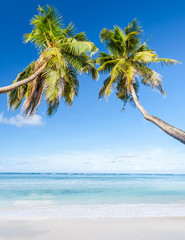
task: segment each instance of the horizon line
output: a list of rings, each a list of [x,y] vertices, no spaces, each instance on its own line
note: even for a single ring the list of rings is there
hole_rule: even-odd
[[[142,172],[138,172],[140,173],[134,172],[116,172],[118,173],[114,172],[0,172],[0,174],[53,174],[51,175],[59,174],[72,175],[89,174],[93,174],[102,175],[100,174],[108,175],[112,175],[110,174],[115,175],[185,175],[185,173],[164,173],[148,172],[150,173]]]

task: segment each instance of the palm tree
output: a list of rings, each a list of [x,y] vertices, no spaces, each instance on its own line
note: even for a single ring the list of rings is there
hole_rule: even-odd
[[[84,72],[90,74],[94,79],[98,79],[98,73],[95,67],[95,62],[90,57],[98,50],[93,43],[89,41],[84,33],[76,33],[74,26],[70,23],[65,29],[63,24],[61,15],[54,9],[48,6],[44,8],[39,7],[38,9],[39,13],[31,21],[33,28],[32,32],[25,35],[25,42],[32,42],[39,51],[39,55],[38,59],[30,64],[24,71],[19,74],[13,84],[9,86],[0,88],[0,93],[8,92],[8,100],[9,106],[16,110],[20,105],[24,99],[24,102],[22,108],[26,116],[32,116],[36,111],[41,101],[43,94],[45,95],[45,101],[47,102],[48,110],[47,112],[49,116],[56,111],[61,98],[69,105],[71,105],[75,96],[77,96],[79,87],[78,74]]]
[[[125,108],[126,102],[134,102],[137,107],[143,115],[145,119],[154,123],[165,132],[171,136],[185,144],[185,132],[168,124],[161,119],[151,115],[144,109],[138,100],[138,93],[139,79],[141,83],[150,87],[153,89],[156,89],[164,95],[165,95],[163,88],[161,79],[160,75],[148,66],[152,63],[159,63],[169,65],[171,65],[179,62],[175,60],[163,58],[159,58],[157,54],[152,49],[148,48],[146,42],[141,43],[141,28],[136,20],[134,19],[131,24],[129,24],[123,31],[119,26],[114,26],[114,30],[110,30],[105,28],[101,31],[100,35],[101,41],[105,44],[107,48],[109,53],[100,52],[96,62],[101,65],[97,71],[105,73],[109,72],[109,77],[105,79],[104,84],[99,93],[99,98],[106,96],[106,99],[111,92],[114,88],[116,90],[116,94],[119,99],[123,100]]]

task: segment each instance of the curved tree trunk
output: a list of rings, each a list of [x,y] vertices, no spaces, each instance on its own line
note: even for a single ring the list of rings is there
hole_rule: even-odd
[[[138,100],[135,90],[133,86],[134,85],[130,85],[130,90],[132,94],[134,101],[137,107],[143,115],[145,119],[152,122],[160,128],[166,133],[184,144],[185,144],[185,132],[181,130],[170,125],[159,118],[156,117],[151,115],[143,108]]]
[[[46,65],[45,63],[43,66],[38,69],[40,70],[38,70],[33,74],[29,77],[23,80],[12,84],[8,86],[2,87],[0,89],[0,94],[9,92],[14,90],[15,89],[28,83],[35,79],[44,69]]]

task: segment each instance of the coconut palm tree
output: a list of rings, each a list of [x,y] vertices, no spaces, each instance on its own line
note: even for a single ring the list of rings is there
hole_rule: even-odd
[[[104,84],[99,93],[99,98],[104,96],[107,98],[111,91],[115,90],[117,97],[123,101],[125,106],[127,102],[134,102],[137,107],[143,115],[145,119],[154,123],[165,132],[171,136],[185,144],[185,132],[168,124],[159,118],[151,115],[144,109],[138,100],[138,85],[141,83],[159,91],[165,96],[160,75],[148,66],[152,63],[159,63],[169,65],[171,65],[179,62],[175,60],[163,58],[159,58],[155,52],[147,46],[146,42],[141,43],[141,28],[135,18],[124,30],[117,26],[112,30],[104,28],[100,34],[101,41],[105,44],[108,50],[108,53],[100,52],[96,62],[100,65],[98,72],[109,73],[108,79],[105,79]]]
[[[70,23],[65,29],[63,24],[61,15],[54,9],[48,6],[44,8],[39,7],[38,9],[39,13],[30,21],[33,28],[32,32],[25,35],[25,42],[32,42],[39,51],[39,55],[38,59],[30,64],[24,71],[19,74],[13,84],[9,86],[0,88],[0,93],[8,92],[8,100],[9,106],[16,110],[20,105],[24,99],[24,102],[22,108],[26,116],[32,116],[36,111],[41,101],[43,95],[45,95],[45,101],[47,102],[48,110],[47,112],[49,116],[56,111],[61,98],[69,105],[71,105],[75,96],[77,96],[79,87],[78,74],[84,72],[90,74],[94,79],[98,79],[98,73],[95,67],[95,64],[91,57],[97,50],[94,44],[87,39],[85,33],[76,33],[74,26]]]

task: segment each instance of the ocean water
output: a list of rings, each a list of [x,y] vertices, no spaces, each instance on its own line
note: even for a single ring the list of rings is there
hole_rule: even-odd
[[[72,217],[128,217],[169,216],[185,216],[185,175],[159,174],[61,174],[41,173],[39,174],[31,173],[22,174],[0,173],[0,217]]]

